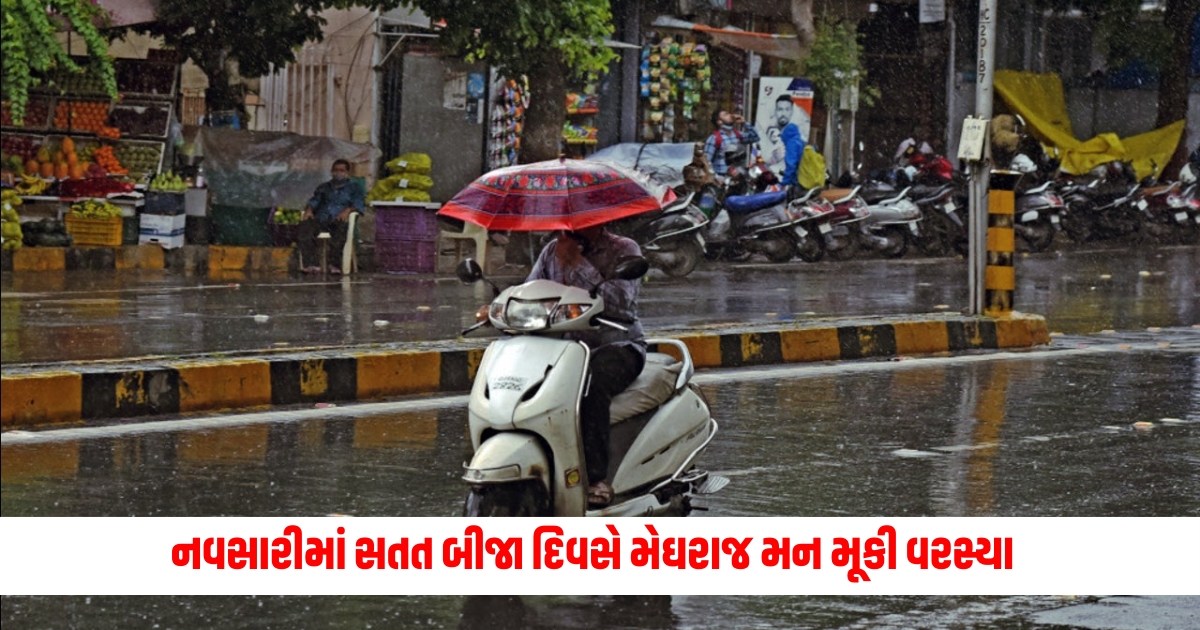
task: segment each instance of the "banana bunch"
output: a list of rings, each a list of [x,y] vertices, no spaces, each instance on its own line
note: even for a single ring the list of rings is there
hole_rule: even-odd
[[[99,219],[104,219],[118,217],[122,215],[120,207],[107,202],[95,200],[86,200],[72,205],[70,210],[71,216],[78,218]]]
[[[38,195],[45,191],[50,186],[50,182],[35,175],[25,174],[21,176],[20,180],[15,187],[17,194],[22,195]]]
[[[19,249],[23,242],[23,234],[20,226],[19,215],[14,208],[22,203],[17,191],[10,189],[4,189],[2,193],[0,220],[0,248],[7,250]]]

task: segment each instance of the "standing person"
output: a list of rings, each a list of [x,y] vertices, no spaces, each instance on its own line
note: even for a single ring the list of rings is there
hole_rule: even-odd
[[[792,120],[795,113],[795,104],[790,95],[784,94],[777,98],[775,106],[774,119],[776,127],[779,131],[779,138],[784,150],[782,182],[788,186],[798,185],[799,166],[803,157],[806,142],[798,125]]]
[[[750,146],[759,142],[760,137],[753,125],[746,124],[742,116],[731,114],[725,110],[717,110],[712,117],[713,131],[706,141],[704,151],[718,179],[723,181],[728,175],[730,165],[745,164]]]
[[[600,286],[598,293],[606,306],[602,317],[617,322],[628,329],[623,331],[607,327],[565,334],[564,338],[578,340],[588,346],[590,353],[589,369],[591,376],[590,384],[581,404],[580,421],[588,483],[588,504],[593,507],[602,507],[612,502],[613,490],[608,480],[611,401],[637,378],[645,364],[646,342],[637,311],[640,281],[613,279]],[[573,232],[562,232],[542,250],[525,282],[542,279],[589,290],[608,278],[614,278],[617,263],[628,256],[642,256],[639,246],[631,239],[610,233],[602,226],[594,226]],[[486,304],[476,314],[478,321],[487,318]]]
[[[306,273],[319,273],[322,269],[315,264],[319,259],[317,236],[324,231],[328,231],[331,237],[329,243],[330,251],[338,252],[338,261],[348,235],[349,218],[352,211],[362,214],[364,209],[365,191],[360,183],[349,178],[350,162],[344,159],[336,159],[331,168],[331,180],[318,186],[310,200],[306,203],[297,232],[297,243],[300,249],[302,258],[306,265],[302,271]],[[332,274],[341,274],[341,269],[332,265],[329,270]]]

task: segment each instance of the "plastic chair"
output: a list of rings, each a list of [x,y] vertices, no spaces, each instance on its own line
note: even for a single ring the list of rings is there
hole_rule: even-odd
[[[486,264],[486,256],[488,237],[488,231],[483,227],[470,223],[464,223],[464,227],[462,232],[439,231],[442,238],[454,240],[456,262],[462,258],[461,248],[463,240],[475,240],[475,256],[481,266]]]
[[[346,241],[342,252],[340,268],[343,274],[358,273],[358,262],[355,253],[356,229],[359,213],[353,212],[349,215]],[[323,274],[328,272],[328,260],[327,253],[328,241],[331,237],[331,233],[322,231],[316,236],[321,244],[321,265]],[[299,265],[302,270],[306,266],[301,253],[297,252],[299,259]]]

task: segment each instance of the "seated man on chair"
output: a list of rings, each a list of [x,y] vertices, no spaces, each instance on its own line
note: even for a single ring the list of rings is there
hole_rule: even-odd
[[[319,185],[306,205],[298,228],[297,241],[304,267],[303,273],[318,273],[322,271],[316,264],[319,260],[318,235],[322,232],[330,232],[329,247],[335,260],[341,260],[341,253],[348,237],[349,217],[354,212],[361,214],[364,208],[365,191],[360,183],[349,178],[350,164],[346,159],[337,159],[331,167],[331,180]],[[342,270],[332,265],[328,271],[333,274],[340,274]]]

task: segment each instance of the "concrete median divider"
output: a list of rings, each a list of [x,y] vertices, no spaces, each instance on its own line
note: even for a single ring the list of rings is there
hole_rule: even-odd
[[[196,412],[264,408],[304,404],[375,400],[396,396],[468,391],[489,338],[380,347],[326,348],[234,358],[204,357],[186,361],[156,360],[75,364],[44,371],[38,367],[7,368],[2,378],[0,424],[5,429],[94,420],[138,418]],[[673,337],[685,342],[698,368],[714,368],[860,359],[965,351],[1032,347],[1050,342],[1045,320],[1041,316],[1015,313],[1004,317],[972,317],[952,315],[899,316],[806,321],[802,323],[648,331],[650,337]]]

